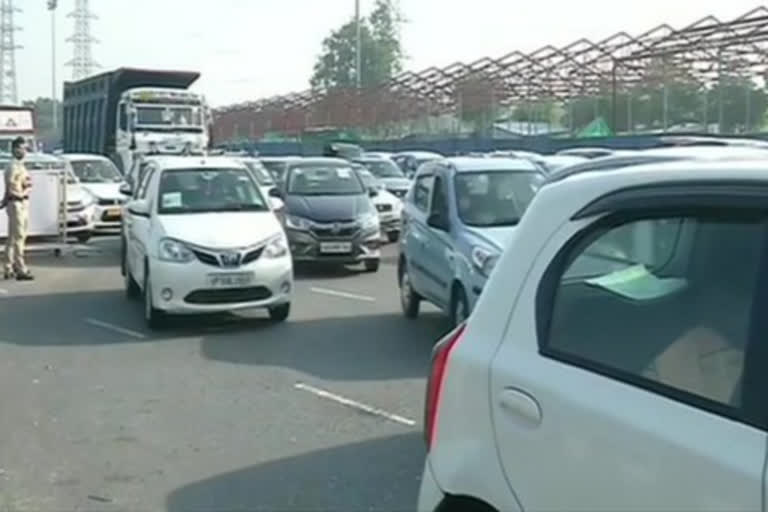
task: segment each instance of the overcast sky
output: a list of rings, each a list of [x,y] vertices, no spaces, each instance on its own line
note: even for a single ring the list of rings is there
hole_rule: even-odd
[[[355,0],[128,0],[91,0],[91,8],[100,18],[92,22],[92,32],[100,41],[92,52],[104,71],[123,66],[197,70],[203,74],[197,88],[205,93],[214,106],[305,89],[323,38],[335,27],[351,18]],[[514,50],[530,51],[547,44],[563,45],[582,37],[597,40],[622,30],[636,35],[664,21],[680,27],[710,14],[729,20],[760,5],[759,0],[578,0],[527,0],[522,3],[510,0],[400,0],[401,9],[408,20],[402,31],[403,45],[408,57],[405,68],[415,70],[488,56],[497,57]],[[50,20],[44,1],[15,1],[24,11],[16,15],[22,30],[15,35],[24,48],[16,51],[20,99],[51,95],[51,59]],[[70,79],[72,70],[63,66],[72,55],[72,45],[64,41],[74,30],[73,20],[64,16],[74,8],[74,0],[58,0],[58,80]],[[364,13],[371,8],[375,0],[361,0]]]

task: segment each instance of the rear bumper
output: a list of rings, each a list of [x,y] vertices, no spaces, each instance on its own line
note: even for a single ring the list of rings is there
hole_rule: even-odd
[[[417,512],[435,512],[442,502],[445,496],[442,490],[437,483],[431,468],[430,460],[427,456],[424,467],[419,493],[417,507]]]

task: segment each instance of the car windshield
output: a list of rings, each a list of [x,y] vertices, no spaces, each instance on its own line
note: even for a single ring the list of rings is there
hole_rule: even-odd
[[[364,193],[363,184],[351,166],[324,164],[294,166],[289,172],[287,194],[304,195],[356,195]]]
[[[517,224],[537,191],[544,181],[544,177],[541,173],[516,171],[487,171],[459,173],[455,177],[455,189],[458,214],[464,224],[476,227],[509,226]]]
[[[244,160],[243,162],[254,175],[260,186],[270,186],[274,185],[274,178],[266,168],[260,162],[253,160]]]
[[[365,187],[371,189],[380,188],[380,185],[376,177],[370,172],[364,168],[357,168],[357,172],[361,179]]]
[[[367,160],[360,162],[375,176],[379,178],[404,178],[404,175],[400,168],[392,161],[387,159],[383,159],[375,161]]]
[[[250,172],[244,169],[218,168],[192,168],[188,169],[175,169],[163,171],[160,180],[158,213],[163,214],[239,211],[268,211],[269,208]]]
[[[122,181],[122,177],[113,164],[109,161],[91,159],[93,160],[79,160],[70,162],[74,173],[82,183],[114,183]]]

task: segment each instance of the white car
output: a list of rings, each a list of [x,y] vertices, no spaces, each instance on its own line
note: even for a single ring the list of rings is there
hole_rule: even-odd
[[[55,169],[65,172],[67,177],[66,194],[67,225],[66,230],[68,236],[76,239],[81,243],[87,242],[91,237],[95,229],[96,211],[96,199],[88,190],[84,189],[73,172],[69,162],[53,155],[41,153],[28,153],[24,160],[25,166],[29,171]],[[0,165],[7,165],[10,160],[4,155],[0,160]]]
[[[508,246],[496,265],[472,315],[435,346],[426,400],[425,429],[428,451],[418,503],[419,511],[677,511],[764,510],[768,432],[766,310],[768,302],[768,151],[731,152],[716,148],[688,148],[709,156],[685,160],[682,152],[649,151],[647,164],[614,158],[614,166],[582,164],[552,175],[535,197]]]
[[[274,211],[282,213],[284,209],[284,202],[279,198],[270,196],[270,193],[277,185],[274,178],[270,172],[261,162],[257,157],[238,157],[237,160],[241,161],[247,168],[251,170],[255,178],[258,183],[263,195],[268,198]]]
[[[68,161],[81,186],[95,198],[95,231],[108,232],[120,229],[121,221],[121,206],[126,199],[120,192],[120,186],[125,180],[111,160],[103,156],[95,154],[64,154],[60,157]]]
[[[128,297],[143,293],[145,318],[150,327],[158,327],[166,314],[188,314],[221,312],[264,307],[274,321],[282,321],[288,318],[293,287],[293,268],[285,233],[249,170],[236,160],[222,157],[152,157],[147,159],[143,176],[135,189],[129,191],[127,183],[122,190],[132,195],[124,207],[122,241],[122,270]]]
[[[370,189],[376,190],[376,195],[372,197],[372,201],[377,211],[382,235],[386,237],[389,242],[396,242],[399,238],[401,230],[401,224],[403,205],[403,201],[387,190],[381,180],[379,180],[368,170],[364,166],[360,165],[355,167],[363,182]]]

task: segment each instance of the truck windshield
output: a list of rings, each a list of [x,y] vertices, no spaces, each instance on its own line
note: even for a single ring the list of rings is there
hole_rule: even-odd
[[[137,126],[165,127],[184,130],[193,130],[198,131],[202,130],[202,120],[200,108],[188,106],[171,106],[154,105],[150,106],[136,106],[137,115],[136,124]]]
[[[159,188],[159,201],[158,214],[177,214],[214,212],[269,211],[269,206],[259,190],[253,178],[246,169],[214,168],[169,169],[162,172]]]
[[[122,177],[112,163],[108,161],[96,160],[80,160],[71,162],[72,168],[75,174],[82,183],[114,183],[122,181]]]

